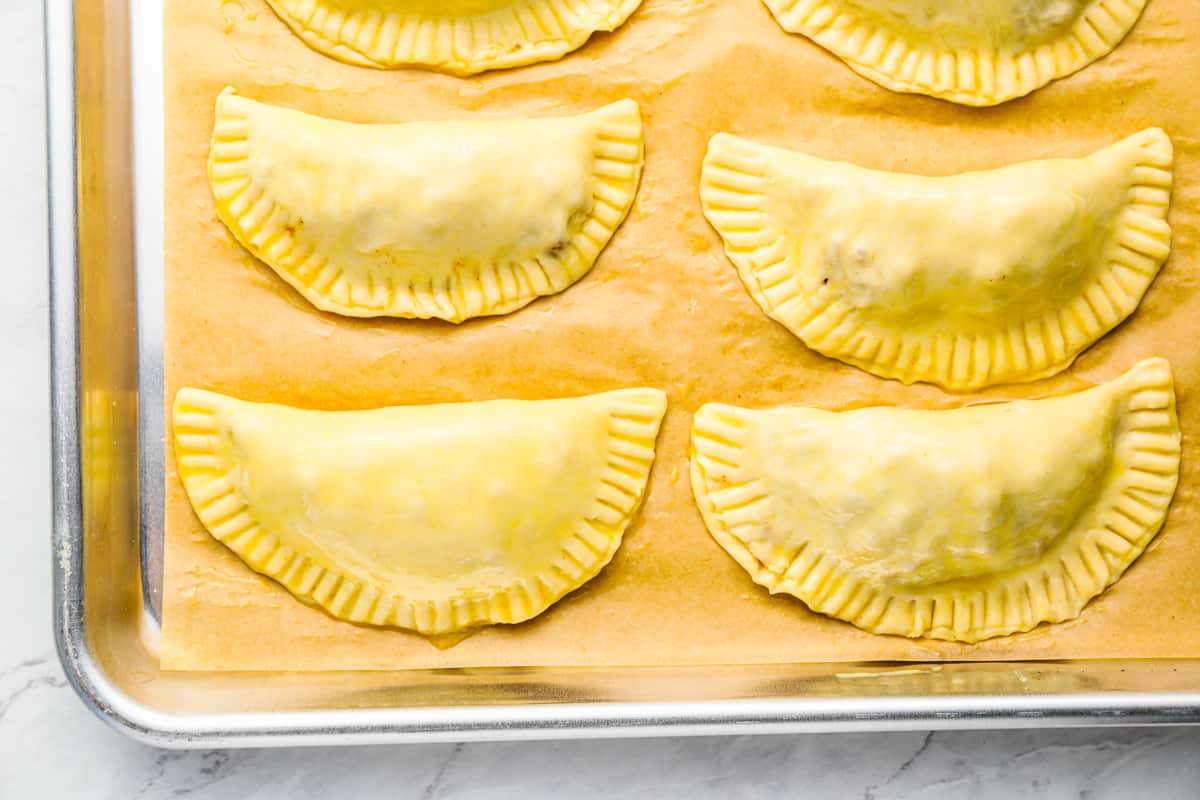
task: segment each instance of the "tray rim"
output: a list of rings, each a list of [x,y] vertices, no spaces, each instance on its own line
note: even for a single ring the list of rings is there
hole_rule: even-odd
[[[115,729],[142,743],[173,748],[372,744],[403,742],[483,741],[812,732],[1200,724],[1200,692],[1100,692],[1016,696],[979,694],[930,697],[795,698],[701,701],[576,703],[204,714],[168,713],[132,698],[113,682],[90,650],[84,618],[83,499],[79,280],[78,107],[76,93],[76,36],[74,0],[45,0],[50,291],[52,461],[52,537],[55,635],[58,656],[70,685],[90,710]]]

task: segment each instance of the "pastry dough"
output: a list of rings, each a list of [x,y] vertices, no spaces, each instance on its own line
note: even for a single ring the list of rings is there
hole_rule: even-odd
[[[227,89],[218,98],[208,171],[218,214],[239,241],[320,309],[349,316],[436,317],[457,323],[470,317],[510,313],[540,296],[561,292],[588,272],[627,214],[635,196],[643,159],[642,127],[637,103],[626,99],[581,116],[531,120],[431,122],[390,125],[355,124],[324,119],[246,99]]]
[[[459,75],[555,60],[582,46],[595,32],[616,30],[636,9],[642,0],[267,0],[279,16],[307,45],[326,55],[356,65],[380,68],[420,65]]]
[[[187,387],[177,393],[173,413],[177,468],[193,508],[208,531],[257,571],[278,581],[297,597],[347,621],[407,628],[426,634],[450,633],[483,624],[520,622],[535,616],[597,574],[612,558],[645,490],[666,398],[658,389],[630,389],[566,400],[506,401],[386,408],[367,411],[313,411],[244,401]]]
[[[927,177],[870,170],[719,134],[712,139],[703,167],[701,193],[705,214],[724,240],[726,251],[758,306],[815,350],[884,377],[937,383],[954,391],[1035,379],[1061,372],[1083,351],[1133,312],[1169,253],[1171,230],[1166,220],[1172,181],[1172,145],[1163,130],[1147,129],[1086,158],[1030,161],[993,170],[942,177]]]
[[[780,24],[788,32],[803,34],[835,54],[861,75],[895,91],[921,93],[968,105],[989,106],[1025,95],[1057,79],[1077,71],[1111,52],[1137,22],[1147,0],[881,0],[764,0]]]
[[[1063,397],[936,411],[875,407],[837,413],[800,407],[753,411],[719,404],[704,405],[696,414],[692,436],[692,489],[710,532],[758,584],[800,598],[814,611],[845,620],[871,632],[972,642],[1076,617],[1087,602],[1119,578],[1161,528],[1179,476],[1180,439],[1170,367],[1164,359],[1149,359],[1110,383]]]

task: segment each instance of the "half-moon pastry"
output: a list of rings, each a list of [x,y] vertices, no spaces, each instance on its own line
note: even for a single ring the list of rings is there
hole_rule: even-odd
[[[873,407],[836,413],[798,406],[755,411],[721,404],[707,404],[696,413],[692,435],[691,487],[709,531],[759,585],[797,597],[813,610],[875,633],[974,642],[1076,617],[1090,600],[1119,579],[1161,528],[1179,478],[1180,439],[1170,367],[1164,359],[1149,359],[1110,383],[1061,397],[942,410]]]
[[[971,390],[994,384],[1029,381],[1056,374],[1135,310],[1169,253],[1171,232],[1167,220],[1172,180],[1173,151],[1169,138],[1160,129],[1148,129],[1084,158],[1029,161],[987,171],[930,177],[866,169],[721,134],[713,138],[702,170],[701,197],[705,214],[724,240],[726,251],[758,306],[815,350],[883,377],[936,383],[952,390]]]
[[[1081,69],[1111,52],[1134,26],[1148,0],[764,0],[784,30],[806,36],[835,54],[862,76],[895,91],[920,93],[967,105],[989,106],[1022,96]]]
[[[177,393],[172,414],[177,467],[189,499],[204,527],[253,569],[279,582],[298,598],[346,621],[440,634],[488,624],[529,620],[595,576],[613,557],[645,491],[666,399],[662,391],[638,388],[564,400],[483,402],[385,408],[363,411],[319,411],[248,402],[187,387]]]
[[[637,190],[643,159],[642,126],[637,103],[626,99],[580,116],[541,119],[359,124],[326,119],[245,99],[227,89],[218,100],[208,171],[218,214],[239,242],[321,310],[354,317],[439,318],[456,323],[477,316],[511,313],[541,296],[563,291],[587,273],[628,213]]]
[[[557,59],[584,45],[595,32],[616,30],[637,8],[642,0],[268,0],[269,4],[298,37],[316,51],[354,65],[379,68],[421,66],[463,76],[489,70],[515,67]]]

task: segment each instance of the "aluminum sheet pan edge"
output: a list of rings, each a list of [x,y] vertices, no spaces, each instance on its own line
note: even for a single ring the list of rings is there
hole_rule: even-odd
[[[934,667],[842,664],[671,670],[469,670],[387,673],[170,674],[161,672],[147,642],[155,624],[141,591],[138,525],[138,468],[161,441],[138,439],[137,412],[161,413],[161,402],[137,394],[133,258],[133,184],[130,163],[128,0],[47,0],[46,18],[51,206],[51,296],[55,627],[62,662],[71,684],[97,715],[136,739],[162,746],[191,747],[366,743],[855,730],[1199,723],[1200,665],[1196,661],[941,665]]]

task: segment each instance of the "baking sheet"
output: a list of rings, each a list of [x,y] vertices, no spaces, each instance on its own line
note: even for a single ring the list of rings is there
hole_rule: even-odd
[[[419,71],[377,72],[333,62],[299,43],[261,0],[200,3],[170,0],[166,10],[165,359],[167,402],[181,385],[199,386],[250,399],[329,409],[461,400],[568,396],[639,384],[665,388],[671,401],[646,502],[613,563],[596,579],[529,624],[484,630],[445,650],[407,632],[351,626],[295,601],[286,591],[250,570],[206,533],[192,514],[168,453],[162,662],[166,669],[301,669],[499,666],[704,664],[821,661],[1200,657],[1200,540],[1195,536],[1197,471],[1191,454],[1198,414],[1189,398],[1200,377],[1200,352],[1193,346],[1200,309],[1196,277],[1200,112],[1188,82],[1200,69],[1200,8],[1187,0],[1153,0],[1129,39],[1104,61],[1022,100],[984,111],[891,92],[868,83],[809,41],[782,33],[758,0],[648,0],[626,25],[561,61],[466,80]],[[1121,581],[1074,621],[971,646],[874,636],[808,612],[800,602],[762,591],[708,536],[690,497],[686,467],[688,431],[693,410],[710,399],[752,406],[800,403],[836,408],[882,403],[940,408],[978,401],[1053,394],[1112,377],[1149,354],[1169,357],[1175,369],[1185,452],[1181,485],[1164,531]],[[722,130],[876,168],[943,174],[1037,157],[1082,155],[1150,124],[1166,128],[1177,148],[1173,255],[1133,318],[1084,354],[1069,373],[1045,382],[966,395],[884,381],[811,352],[753,305],[700,211],[696,184],[707,138]],[[216,218],[204,173],[213,101],[226,84],[251,97],[323,115],[362,122],[574,114],[629,95],[640,102],[646,124],[647,164],[632,214],[592,272],[574,287],[507,317],[451,325],[401,320],[349,320],[318,312],[242,249]]]

